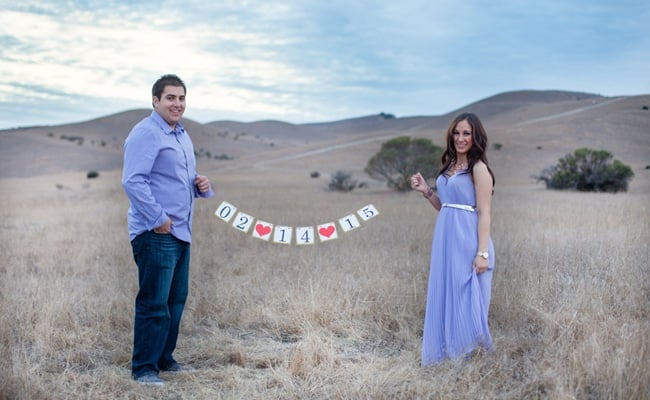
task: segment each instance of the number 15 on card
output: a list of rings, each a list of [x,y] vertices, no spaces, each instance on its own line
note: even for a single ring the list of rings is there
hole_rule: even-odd
[[[357,213],[364,221],[366,221],[374,217],[379,214],[378,210],[371,204],[369,204],[364,207],[358,210]]]

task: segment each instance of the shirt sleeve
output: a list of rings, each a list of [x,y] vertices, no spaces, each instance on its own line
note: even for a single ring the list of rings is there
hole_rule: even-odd
[[[208,191],[202,194],[196,185],[194,185],[194,189],[195,197],[198,198],[209,198],[213,197],[215,193],[214,192],[211,184]]]
[[[161,205],[157,202],[152,193],[150,184],[151,180],[151,171],[158,154],[160,145],[156,137],[150,129],[138,128],[126,140],[124,146],[124,156],[122,184],[133,209],[145,223],[148,231],[164,224],[168,218]]]

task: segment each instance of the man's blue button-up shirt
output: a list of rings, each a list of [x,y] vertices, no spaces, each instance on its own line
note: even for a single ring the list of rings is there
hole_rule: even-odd
[[[194,182],[197,175],[193,144],[188,134],[179,122],[173,131],[156,111],[152,111],[151,115],[138,123],[131,131],[124,143],[124,158],[122,184],[130,202],[128,213],[128,225],[130,240],[142,233],[163,225],[168,218],[172,220],[171,234],[183,241],[191,242],[191,234],[194,199],[198,197],[213,197],[212,187],[207,193],[200,193]]]

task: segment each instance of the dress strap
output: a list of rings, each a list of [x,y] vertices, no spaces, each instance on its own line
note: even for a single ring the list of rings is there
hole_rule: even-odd
[[[444,203],[443,202],[442,207],[454,208],[463,210],[471,212],[474,212],[476,208],[474,206],[459,204],[448,203]]]

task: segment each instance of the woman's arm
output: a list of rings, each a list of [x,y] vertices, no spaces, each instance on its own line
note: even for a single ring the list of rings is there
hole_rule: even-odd
[[[411,185],[412,189],[422,193],[423,196],[432,204],[435,209],[439,211],[442,205],[439,198],[432,188],[429,187],[420,173],[419,172],[411,177]]]
[[[476,199],[476,204],[478,216],[478,246],[474,264],[478,274],[484,272],[488,269],[488,260],[477,254],[488,251],[489,240],[490,236],[491,212],[492,190],[493,192],[492,178],[486,165],[482,162],[477,162],[473,169],[473,178],[475,187]]]

